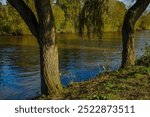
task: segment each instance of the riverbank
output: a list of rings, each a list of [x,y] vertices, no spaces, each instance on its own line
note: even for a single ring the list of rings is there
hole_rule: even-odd
[[[95,78],[91,80],[79,83],[74,83],[65,88],[64,89],[62,93],[58,95],[48,96],[41,96],[37,99],[68,99],[72,100],[77,99],[83,99],[88,100],[86,99],[106,100],[117,100],[115,99],[122,100],[146,100],[150,99],[150,53],[150,48],[148,48],[145,54],[145,55],[142,56],[140,60],[138,60],[137,65],[133,67],[126,69],[120,69],[116,71],[108,72],[101,74]]]

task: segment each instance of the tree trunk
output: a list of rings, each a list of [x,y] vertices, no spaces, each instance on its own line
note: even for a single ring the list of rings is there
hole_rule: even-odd
[[[59,93],[62,89],[60,81],[59,73],[58,56],[58,50],[57,45],[54,45],[47,44],[40,46],[40,56],[41,72],[41,94],[55,94]]]
[[[123,44],[122,60],[122,67],[127,67],[135,65],[135,59],[136,61],[135,56],[135,50],[134,35],[134,26],[133,22],[128,19],[130,18],[125,18],[122,32]]]
[[[56,43],[56,38],[55,23],[53,14],[52,9],[50,4],[50,0],[35,0],[35,4],[38,16],[39,22],[39,36],[40,40],[39,42],[41,54],[40,53],[41,63],[41,94],[55,94],[59,93],[62,89],[62,87],[60,81],[59,73],[58,50]]]
[[[60,82],[58,60],[58,49],[56,44],[56,40],[55,23],[53,14],[51,6],[50,0],[34,0],[36,10],[37,14],[37,18],[34,14],[31,9],[27,6],[23,0],[8,0],[9,3],[18,11],[20,15],[23,19],[27,25],[34,36],[36,37],[39,44],[40,50],[40,56],[41,74],[41,94],[54,94],[59,93],[62,89],[61,83]]]
[[[136,65],[135,64],[136,59],[135,54],[135,44],[134,39],[135,41],[134,36],[134,26],[136,22],[148,6],[150,1],[148,0],[137,0],[135,4],[128,10],[125,16],[123,25],[122,30],[122,38],[123,44],[122,59],[122,63],[121,67],[124,68],[132,66]]]

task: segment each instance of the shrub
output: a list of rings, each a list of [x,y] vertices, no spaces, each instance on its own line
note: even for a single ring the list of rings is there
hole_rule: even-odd
[[[143,65],[148,67],[149,65],[150,67],[150,45],[146,45],[145,49],[145,53],[144,54],[137,62],[138,65]]]

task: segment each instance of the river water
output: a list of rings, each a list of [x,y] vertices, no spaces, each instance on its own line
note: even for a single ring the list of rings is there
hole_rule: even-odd
[[[58,35],[59,59],[61,79],[62,85],[66,86],[70,83],[84,81],[90,79],[94,77],[99,73],[104,72],[104,66],[106,70],[113,70],[119,68],[121,61],[121,48],[122,46],[121,41],[121,37],[120,33],[105,33],[102,40],[82,38],[74,35],[63,35],[65,34]],[[15,37],[6,37],[2,36],[0,39],[0,99],[27,99],[39,95],[40,89],[40,76],[39,55],[39,50],[38,45],[36,41],[33,36]],[[146,43],[150,42],[150,31],[144,31],[136,33],[136,49],[137,57],[140,57],[143,53],[143,49]]]

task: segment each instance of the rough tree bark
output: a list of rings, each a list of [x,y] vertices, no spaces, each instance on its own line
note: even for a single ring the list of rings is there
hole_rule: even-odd
[[[55,26],[54,17],[52,12],[50,0],[36,0],[34,1],[37,12],[38,18],[37,20],[31,9],[27,6],[23,0],[8,0],[9,3],[18,11],[20,15],[28,26],[33,35],[37,38],[39,44],[40,52],[41,78],[41,94],[54,94],[59,93],[62,89],[62,87],[60,81],[59,73],[58,56],[58,50],[56,42],[56,37]]]
[[[123,43],[122,60],[122,66],[120,67],[124,68],[132,66],[136,65],[135,64],[136,57],[135,56],[135,50],[134,33],[134,26],[136,22],[142,14],[146,9],[148,6],[150,2],[150,0],[137,0],[133,6],[127,11],[125,16],[123,25],[122,30],[122,39]]]

